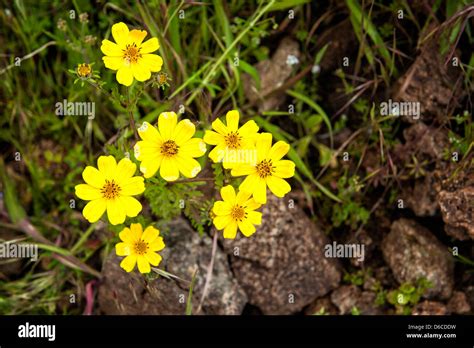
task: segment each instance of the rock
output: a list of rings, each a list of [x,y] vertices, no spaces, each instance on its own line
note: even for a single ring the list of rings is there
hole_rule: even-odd
[[[121,259],[113,253],[107,258],[102,271],[103,278],[99,291],[99,302],[101,311],[106,314],[153,314],[181,315],[185,313],[186,301],[189,289],[189,283],[162,278],[148,280],[136,271],[129,274],[120,268],[119,264]],[[177,219],[166,226],[171,232],[164,237],[166,247],[161,253],[163,260],[159,268],[186,280],[191,280],[195,269],[199,270],[192,298],[193,313],[196,313],[206,278],[207,267],[211,258],[212,240],[207,236],[200,237],[183,219]],[[228,265],[227,257],[219,247],[216,252],[212,278],[207,296],[203,304],[203,313],[221,315],[229,314],[236,315],[241,313],[247,301],[246,295],[238,284],[233,278]]]
[[[471,311],[471,307],[468,301],[466,294],[460,291],[454,291],[454,292],[451,298],[447,304],[447,308],[449,312],[457,314],[465,314],[470,312]]]
[[[324,257],[324,246],[330,242],[322,231],[318,228],[296,204],[293,209],[288,207],[288,198],[280,199],[269,194],[267,204],[262,207],[262,225],[258,226],[256,233],[249,238],[240,236],[233,240],[223,240],[224,249],[229,253],[234,274],[245,291],[249,299],[249,303],[260,308],[264,314],[285,314],[296,313],[319,297],[323,296],[338,286],[341,276],[337,260]]]
[[[317,299],[304,310],[306,311],[304,311],[306,315],[337,315],[339,311],[338,310],[331,301],[329,297],[325,296],[326,297],[319,298]]]
[[[425,297],[430,299],[434,298],[447,299],[451,296],[454,281],[453,277],[454,267],[454,262],[446,247],[442,244],[425,228],[419,225],[414,221],[402,218],[393,222],[390,233],[384,239],[382,243],[382,250],[384,258],[391,269],[396,280],[401,284],[406,282],[414,284],[421,278],[425,278],[432,283],[432,288],[427,290]]]
[[[407,71],[397,82],[394,87],[392,97],[395,101],[408,102],[419,102],[421,114],[419,120],[412,117],[401,117],[404,121],[415,123],[421,120],[428,122],[435,120],[439,123],[445,122],[447,116],[458,106],[458,102],[465,94],[462,88],[462,84],[457,83],[462,73],[461,69],[450,64],[445,65],[445,57],[439,53],[439,39],[435,35],[420,48],[420,53]],[[427,32],[431,31],[433,27],[427,28]]]
[[[414,307],[412,311],[412,315],[445,315],[449,312],[448,311],[446,307],[443,303],[434,301],[429,301],[425,300]]]
[[[416,216],[434,216],[439,208],[437,200],[437,193],[434,189],[435,181],[433,174],[427,173],[425,176],[414,181],[413,185],[407,184],[409,183],[403,185],[401,191],[401,197],[405,203],[407,208],[409,208],[414,212]]]
[[[474,170],[469,164],[466,168],[457,168],[452,171],[453,175],[442,182],[441,189],[438,194],[437,200],[440,207],[443,219],[445,223],[445,232],[450,235],[460,240],[474,239]]]
[[[299,48],[298,42],[288,37],[286,37],[281,40],[277,49],[271,59],[259,62],[256,67],[260,77],[260,89],[257,89],[255,82],[249,75],[243,75],[244,92],[251,103],[258,103],[260,111],[276,110],[285,100],[279,95],[275,95],[265,98],[267,95],[283,85],[298,65],[298,61],[301,55]]]
[[[373,315],[382,314],[381,310],[375,305],[376,294],[371,291],[362,291],[355,285],[343,285],[331,293],[331,300],[338,308],[341,315],[351,314],[353,309],[357,309],[360,314],[365,315]]]

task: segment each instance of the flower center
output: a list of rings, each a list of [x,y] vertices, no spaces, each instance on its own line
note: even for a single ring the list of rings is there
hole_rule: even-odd
[[[263,160],[256,165],[256,169],[257,173],[261,178],[265,178],[272,175],[274,168],[271,160]]]
[[[176,142],[172,140],[167,140],[169,141],[165,141],[161,146],[161,154],[162,154],[167,157],[171,157],[176,155],[178,153],[179,147],[176,143]]]
[[[110,180],[105,180],[105,185],[102,187],[101,192],[104,198],[109,199],[114,199],[119,196],[120,190],[121,190],[120,186],[115,183],[114,180],[108,181]]]
[[[88,77],[91,75],[92,71],[91,65],[83,63],[85,64],[79,64],[77,68],[77,73],[79,76],[80,77]]]
[[[232,208],[231,213],[231,217],[235,220],[242,221],[247,215],[247,214],[242,206],[238,205],[236,205]]]
[[[141,255],[145,255],[147,252],[149,248],[148,243],[145,242],[141,240],[139,241],[137,241],[134,245],[134,250],[136,254]]]
[[[241,136],[239,136],[238,132],[230,132],[225,136],[225,140],[227,147],[234,149],[236,149],[240,147]]]
[[[137,63],[138,59],[142,57],[141,53],[140,52],[140,48],[137,48],[137,47],[135,43],[131,44],[127,44],[125,49],[123,51],[123,57],[129,64],[132,63]]]

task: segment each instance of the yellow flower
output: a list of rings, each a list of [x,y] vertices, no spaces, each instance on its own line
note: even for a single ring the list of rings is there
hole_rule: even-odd
[[[224,201],[216,201],[211,212],[216,215],[213,219],[214,226],[219,230],[224,230],[224,238],[233,239],[236,237],[237,231],[238,228],[246,238],[255,233],[256,229],[254,225],[261,225],[262,214],[253,210],[260,208],[261,204],[257,203],[253,198],[250,198],[251,194],[241,191],[236,194],[234,189],[230,184],[221,189],[220,193]]]
[[[106,40],[102,40],[101,50],[105,55],[103,59],[105,66],[112,70],[117,70],[116,78],[119,83],[129,87],[132,83],[134,78],[139,81],[145,81],[151,78],[151,72],[160,72],[163,61],[161,57],[155,54],[150,54],[159,49],[159,43],[157,38],[152,38],[143,43],[143,41],[147,34],[145,30],[137,30],[135,29],[130,31],[124,23],[120,22],[112,26],[112,35],[116,43]]]
[[[84,64],[78,64],[76,71],[77,71],[77,75],[82,78],[86,78],[91,76],[92,74],[92,68],[90,64],[82,63]]]
[[[195,125],[188,119],[184,119],[177,123],[177,115],[173,112],[164,112],[159,115],[158,122],[158,129],[146,122],[145,121],[137,131],[142,141],[138,141],[134,147],[135,157],[141,162],[140,171],[144,174],[145,178],[150,178],[160,169],[160,176],[167,181],[173,181],[178,179],[180,173],[189,178],[193,178],[200,172],[201,168],[200,164],[194,158],[202,156],[206,151],[206,146],[202,139],[198,138],[192,138],[195,132]]]
[[[293,177],[295,169],[295,163],[289,160],[281,160],[282,157],[287,154],[290,148],[287,142],[279,141],[272,146],[272,135],[269,133],[263,133],[258,135],[256,142],[257,156],[257,160],[255,164],[243,164],[233,168],[231,174],[234,176],[239,176],[248,175],[241,184],[239,189],[246,192],[252,192],[254,199],[259,203],[266,204],[266,188],[268,187],[272,193],[278,197],[282,197],[290,191],[292,187],[283,179]]]
[[[163,238],[159,236],[159,230],[149,225],[143,232],[141,223],[134,224],[131,224],[130,228],[125,228],[118,234],[122,242],[116,244],[116,254],[119,256],[126,256],[119,265],[126,271],[131,272],[134,268],[136,263],[138,265],[138,270],[142,273],[148,273],[151,271],[150,264],[157,267],[163,258],[155,252],[162,250],[165,246]]]
[[[83,216],[91,223],[95,222],[100,219],[106,210],[108,218],[111,224],[115,225],[124,223],[126,216],[133,217],[137,216],[142,209],[141,203],[132,196],[143,193],[145,189],[143,177],[133,176],[136,171],[136,165],[127,158],[122,159],[118,164],[113,156],[100,156],[97,162],[98,169],[88,165],[83,171],[82,176],[86,184],[80,184],[75,186],[75,192],[77,197],[84,200],[91,200],[83,209]]]
[[[223,162],[224,169],[232,168],[239,164],[250,163],[254,163],[256,159],[256,153],[254,143],[259,128],[253,120],[246,122],[243,126],[239,128],[239,113],[236,109],[226,113],[226,126],[218,118],[212,123],[212,127],[216,132],[210,130],[206,131],[203,140],[210,145],[216,145],[213,150],[209,153],[209,157],[215,162]]]

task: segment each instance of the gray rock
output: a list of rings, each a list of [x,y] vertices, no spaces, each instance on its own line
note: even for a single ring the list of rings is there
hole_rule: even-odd
[[[262,207],[262,225],[258,226],[256,233],[249,238],[239,236],[234,240],[222,240],[222,244],[231,257],[231,264],[235,276],[248,295],[249,303],[258,307],[266,314],[288,314],[298,312],[317,298],[323,296],[338,286],[341,276],[337,261],[324,257],[324,246],[330,242],[322,231],[317,227],[296,204],[293,209],[288,207],[288,198],[280,199],[269,194],[267,205]]]
[[[120,268],[119,264],[121,259],[112,253],[105,262],[102,272],[104,276],[99,291],[99,302],[101,311],[106,314],[169,314],[175,315],[184,314],[189,290],[189,283],[177,280],[171,280],[161,277],[157,279],[148,280],[136,271],[129,274]],[[186,280],[191,280],[195,269],[199,269],[192,299],[193,311],[195,315],[201,298],[207,272],[207,267],[211,259],[212,240],[207,236],[200,237],[183,219],[178,219],[166,226],[170,232],[165,238],[166,248],[160,253],[164,258],[159,268]],[[238,284],[232,277],[226,256],[219,247],[216,252],[213,270],[213,276],[209,286],[209,291],[204,301],[201,314],[236,315],[241,313],[247,301],[246,295]]]
[[[446,307],[443,303],[435,301],[426,301],[428,300],[421,302],[414,307],[412,311],[412,315],[444,315],[448,314],[448,311]]]
[[[338,307],[340,315],[350,314],[353,309],[357,309],[361,315],[375,315],[382,314],[382,311],[375,305],[376,295],[373,291],[361,291],[356,285],[344,285],[335,290],[331,294],[331,301]]]
[[[418,279],[424,277],[432,283],[432,288],[428,289],[425,295],[426,298],[433,298],[448,299],[451,295],[453,288],[453,282],[454,262],[446,247],[437,240],[427,229],[408,219],[399,219],[392,224],[390,233],[384,239],[382,243],[382,252],[387,263],[390,267],[396,280],[401,284],[407,282],[415,284]]]

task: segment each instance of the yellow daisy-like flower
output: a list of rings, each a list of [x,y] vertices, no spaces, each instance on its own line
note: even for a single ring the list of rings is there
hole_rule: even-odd
[[[290,191],[292,187],[283,179],[294,176],[295,166],[293,161],[280,159],[287,154],[290,148],[289,144],[283,141],[279,141],[272,146],[272,135],[269,133],[263,133],[258,135],[256,142],[257,156],[257,160],[255,164],[246,164],[240,165],[232,169],[231,174],[234,176],[239,176],[248,175],[241,184],[239,190],[252,193],[254,198],[258,203],[265,204],[267,199],[266,194],[266,188],[268,187],[272,193],[278,197],[282,197]]]
[[[234,189],[230,184],[221,189],[220,193],[223,201],[216,201],[213,206],[212,212],[215,216],[213,219],[214,226],[219,230],[224,230],[223,238],[231,239],[235,239],[238,229],[247,237],[255,233],[256,229],[254,225],[261,225],[262,213],[256,211],[261,205],[251,198],[251,193],[240,191],[236,194]]]
[[[98,169],[88,165],[83,171],[82,176],[86,184],[80,184],[75,186],[75,195],[81,199],[91,201],[83,208],[83,216],[91,223],[98,221],[107,209],[108,220],[113,225],[122,224],[127,216],[135,218],[142,209],[141,203],[132,196],[143,193],[145,189],[143,177],[133,176],[136,171],[136,165],[127,158],[122,159],[118,164],[113,156],[100,156],[97,162]]]
[[[159,43],[157,38],[152,38],[144,42],[143,41],[147,34],[145,30],[137,30],[135,29],[130,31],[124,23],[120,22],[112,26],[112,35],[116,43],[106,40],[102,40],[101,50],[105,55],[103,59],[105,66],[112,70],[117,70],[116,78],[119,83],[129,87],[132,83],[134,78],[139,81],[145,81],[151,78],[151,72],[157,72],[161,70],[163,62],[161,57],[152,53],[159,49]]]
[[[126,271],[130,272],[134,269],[136,264],[140,273],[148,273],[151,271],[150,264],[157,267],[163,258],[158,254],[156,252],[164,249],[165,245],[162,237],[159,236],[159,230],[149,225],[144,232],[140,223],[135,224],[131,224],[130,228],[125,228],[118,234],[122,242],[116,244],[116,254],[119,256],[126,256],[119,265]]]
[[[142,141],[138,141],[134,147],[135,157],[141,162],[140,169],[146,179],[153,176],[159,169],[161,177],[167,181],[174,181],[178,179],[181,172],[187,178],[194,178],[201,170],[201,166],[194,158],[202,156],[206,151],[206,146],[202,139],[198,138],[192,138],[195,133],[195,126],[188,118],[177,122],[177,116],[175,112],[164,112],[159,115],[158,122],[158,129],[154,127],[145,121],[137,131]]]
[[[83,64],[78,64],[76,71],[78,76],[82,78],[87,78],[91,76],[92,74],[92,68],[90,64],[82,63]]]
[[[232,168],[238,164],[251,163],[256,162],[255,138],[259,129],[258,125],[252,120],[247,122],[239,129],[239,112],[236,110],[231,110],[226,115],[226,126],[221,120],[217,119],[212,123],[212,127],[215,131],[209,130],[205,132],[204,141],[210,145],[216,145],[213,150],[209,153],[209,157],[216,163],[222,161],[225,169]]]

